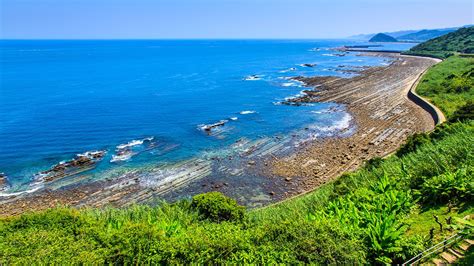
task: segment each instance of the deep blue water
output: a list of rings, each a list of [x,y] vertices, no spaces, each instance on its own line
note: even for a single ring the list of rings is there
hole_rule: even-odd
[[[194,41],[139,40],[135,41],[1,41],[0,126],[0,172],[6,173],[15,190],[31,181],[35,173],[49,168],[60,161],[73,158],[75,154],[91,150],[108,149],[107,156],[92,173],[102,173],[117,167],[139,167],[148,164],[186,159],[215,148],[225,148],[243,136],[252,139],[286,133],[309,124],[328,126],[336,124],[344,117],[344,111],[325,115],[313,111],[326,110],[336,104],[324,103],[308,106],[287,106],[275,104],[287,97],[297,95],[302,89],[296,82],[287,81],[284,77],[324,75],[344,75],[336,70],[339,65],[362,66],[386,64],[385,58],[358,56],[354,54],[338,57],[329,48],[352,43],[348,41],[276,41],[236,40],[230,41],[204,40]],[[152,136],[161,149],[142,152],[128,160],[116,163],[110,162],[115,146]],[[200,125],[214,123],[224,119],[229,120],[225,127],[225,132],[217,136],[208,136],[200,129]],[[258,80],[244,80],[250,75],[258,75]],[[316,67],[302,67],[303,63],[316,63]],[[255,111],[244,116],[241,111]],[[403,45],[397,49],[410,47]]]

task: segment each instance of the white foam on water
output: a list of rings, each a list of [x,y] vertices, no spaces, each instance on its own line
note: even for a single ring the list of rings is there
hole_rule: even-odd
[[[291,67],[291,68],[279,71],[279,73],[286,73],[291,71],[295,71],[297,69],[293,67]]]
[[[254,81],[261,80],[263,76],[261,75],[252,75],[245,77],[244,80],[249,81]]]
[[[112,162],[116,162],[129,160],[133,155],[135,155],[136,154],[132,152],[128,152],[130,153],[127,153],[119,155],[113,155],[111,160],[109,161]]]
[[[294,87],[299,85],[292,82],[285,82],[287,83],[282,83],[281,86],[286,87]]]
[[[137,146],[143,144],[144,141],[142,140],[133,140],[131,141],[126,144],[122,144],[117,146],[116,148],[119,149],[124,149],[130,147]]]
[[[331,125],[329,126],[313,126],[312,128],[321,132],[326,132],[324,133],[331,132],[340,131],[346,129],[347,129],[350,127],[352,119],[352,116],[349,114],[347,113],[346,112],[342,118]]]
[[[122,150],[120,149],[124,149],[136,146],[141,145],[146,141],[150,141],[154,139],[154,137],[150,137],[139,140],[133,140],[125,144],[118,145],[116,148]]]
[[[331,111],[329,109],[325,109],[323,110],[315,111],[311,111],[311,113],[318,114],[330,113],[329,112]]]
[[[300,140],[294,143],[293,147],[297,148],[301,146],[316,140],[320,137],[320,135],[319,133],[315,133],[313,134],[309,134],[307,137]]]
[[[229,121],[227,120],[220,120],[219,122],[211,124],[202,124],[198,125],[198,128],[205,131],[214,128],[218,127],[223,126]]]
[[[233,121],[239,120],[238,119],[238,117],[230,117],[229,119]]]
[[[291,100],[304,96],[305,96],[308,94],[304,91],[306,90],[303,90],[298,93],[298,94],[284,98],[285,101]]]
[[[304,86],[304,82],[298,80],[294,80],[291,78],[285,78],[285,80],[291,80],[290,82],[286,82],[281,84],[281,86],[286,87],[302,87]]]
[[[76,154],[77,157],[85,157],[92,158],[96,155],[103,153],[105,153],[105,151],[99,151],[95,150],[97,151],[89,151],[82,153]],[[58,164],[64,164],[65,162],[66,161],[62,161]]]
[[[5,193],[0,193],[0,197],[5,197],[16,196],[27,193],[32,193],[44,187],[41,185],[36,187],[35,187],[31,189],[17,192]]]
[[[256,111],[250,110],[244,110],[246,111],[241,111],[240,114],[243,115],[252,114],[256,113]]]

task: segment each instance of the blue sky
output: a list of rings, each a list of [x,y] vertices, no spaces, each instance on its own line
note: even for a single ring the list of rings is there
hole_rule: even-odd
[[[1,23],[0,38],[7,39],[75,39],[182,38],[188,39],[197,38],[335,38],[348,36],[360,33],[458,26],[473,23],[473,0],[297,0],[0,0]]]

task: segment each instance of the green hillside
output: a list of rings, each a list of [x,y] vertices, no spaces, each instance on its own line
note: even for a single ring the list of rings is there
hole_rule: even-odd
[[[474,53],[474,27],[469,27],[467,28],[462,28],[458,30],[425,42],[417,45],[406,52],[406,54],[419,55],[428,55],[441,58],[446,58],[454,54],[459,53]]]
[[[426,97],[442,110],[448,118],[453,117],[457,111],[462,107],[470,104],[472,109],[474,98],[474,57],[467,57],[453,56],[440,63],[432,67],[432,68],[422,79],[416,91],[421,95]]]

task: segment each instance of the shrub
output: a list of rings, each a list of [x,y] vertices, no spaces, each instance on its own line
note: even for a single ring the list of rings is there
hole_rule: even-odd
[[[313,220],[318,220],[335,219],[340,222],[340,226],[354,232],[359,232],[365,241],[365,246],[368,251],[368,258],[370,262],[390,263],[404,250],[400,244],[402,237],[407,229],[401,221],[402,216],[407,214],[414,204],[410,191],[401,189],[400,184],[396,178],[390,177],[386,174],[382,174],[372,181],[367,182],[365,187],[354,190],[327,203],[326,208],[318,212],[310,213],[307,217]]]
[[[451,201],[471,201],[474,197],[474,187],[473,183],[474,179],[474,171],[465,167],[460,169],[455,172],[450,172],[429,178],[425,179],[419,191],[419,193],[423,202],[432,203],[447,203]]]
[[[472,88],[473,84],[472,80],[468,77],[456,77],[452,79],[453,80],[443,82],[442,84],[447,87],[447,91],[450,93],[462,93],[467,92]]]
[[[351,181],[352,177],[351,174],[347,173],[343,173],[339,178],[334,181],[334,185],[333,192],[330,199],[332,200],[346,194],[350,192],[352,188],[351,185],[355,185]]]
[[[422,236],[417,235],[413,236],[409,236],[411,237],[403,236],[397,244],[401,251],[395,254],[393,259],[392,260],[392,264],[396,264],[399,265],[420,253],[424,250],[426,249],[426,241],[424,237]]]
[[[63,208],[57,208],[41,212],[26,214],[16,217],[0,219],[0,265],[22,265],[34,262],[37,264],[63,264],[67,262],[71,264],[100,264],[104,262],[104,258],[111,252],[99,243],[103,240],[101,236],[102,232],[94,221],[83,215],[78,210]]]
[[[239,221],[243,220],[245,208],[243,206],[239,206],[235,200],[225,196],[219,192],[208,192],[210,193],[201,194],[194,196],[191,203],[191,208],[197,211],[202,219],[207,219],[215,222],[228,221]]]
[[[452,116],[450,120],[451,121],[461,121],[474,120],[474,103],[471,99],[471,101],[469,101],[464,105],[455,111]]]
[[[397,156],[402,156],[408,153],[416,151],[417,147],[418,147],[423,144],[426,143],[430,142],[430,137],[428,134],[424,133],[417,133],[413,135],[409,137],[408,136],[406,143],[402,146],[400,148],[396,153]]]
[[[370,159],[366,162],[365,166],[368,170],[372,170],[376,168],[380,167],[383,161],[383,158],[379,157],[375,157]]]
[[[270,243],[274,252],[283,253],[285,252],[290,259],[285,262],[293,264],[303,263],[320,265],[333,264],[362,264],[366,263],[366,249],[362,240],[358,232],[353,231],[344,224],[340,223],[339,220],[328,217],[325,219],[316,219],[284,220],[279,223],[265,224],[263,237],[258,242]]]

